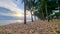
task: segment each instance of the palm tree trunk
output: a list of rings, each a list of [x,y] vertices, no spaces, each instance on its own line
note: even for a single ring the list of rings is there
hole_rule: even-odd
[[[57,0],[58,8],[58,9],[60,13],[59,7],[60,9],[59,4],[59,0]]]
[[[36,21],[36,16],[34,16],[34,20]]]
[[[46,16],[48,17],[47,5],[46,2],[45,4]],[[48,21],[48,18],[47,19]]]
[[[31,13],[31,20],[33,23],[33,17],[32,10],[30,11]]]
[[[42,18],[44,21],[44,14],[42,9]]]
[[[26,1],[24,1],[24,24],[26,24]]]

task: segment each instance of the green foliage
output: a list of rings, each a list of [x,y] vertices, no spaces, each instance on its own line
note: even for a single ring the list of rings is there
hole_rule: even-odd
[[[35,16],[40,17],[39,13],[42,15],[41,13],[43,11],[43,14],[44,14],[44,19],[47,15],[46,15],[46,11],[45,10],[46,10],[46,8],[47,8],[47,11],[49,11],[47,12],[48,15],[52,14],[52,10],[55,10],[58,7],[58,4],[56,2],[57,0],[50,0],[49,2],[48,0],[40,0],[40,1],[38,0],[36,7],[37,6],[37,9],[39,9],[40,11],[38,11],[39,13],[37,13],[37,15]],[[45,8],[45,5],[47,4],[47,7]],[[41,11],[41,10],[43,10]],[[39,15],[39,16],[38,15]],[[42,16],[41,17],[42,17]]]
[[[37,11],[35,11],[34,14],[36,16],[39,18],[40,18],[40,13]]]
[[[58,4],[57,4],[57,0],[27,0],[26,3],[27,1],[26,6],[26,10],[32,11],[31,10],[35,13],[33,14],[39,18],[44,17],[42,18],[46,18],[46,16],[48,16],[53,13],[52,10],[55,10],[58,6],[59,3],[60,4],[60,0],[58,0]],[[60,14],[58,13],[55,15],[59,16]],[[60,6],[60,5],[59,5],[59,6]]]
[[[58,12],[54,14],[57,16],[60,16],[60,12]]]

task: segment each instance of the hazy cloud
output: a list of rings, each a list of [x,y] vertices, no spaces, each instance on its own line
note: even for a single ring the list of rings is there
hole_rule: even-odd
[[[14,17],[17,17],[18,18],[21,17],[24,18],[24,12],[23,9],[20,9],[24,7],[22,6],[23,4],[22,5],[20,0],[18,0],[17,3],[16,0],[0,0],[0,7],[3,7],[9,9],[9,10],[12,10],[9,12],[7,11],[9,13],[5,13],[5,11],[2,12],[0,11],[0,15],[4,15],[4,16],[11,16],[12,17],[14,16]],[[30,19],[30,13],[29,12],[27,12],[27,19]],[[20,5],[19,2],[20,2]],[[22,7],[20,8],[20,7]],[[1,16],[0,17],[1,17]]]

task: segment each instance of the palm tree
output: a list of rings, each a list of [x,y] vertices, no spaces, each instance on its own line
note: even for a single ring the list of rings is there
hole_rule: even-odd
[[[33,16],[32,11],[30,11],[31,15],[31,20],[33,23]]]
[[[26,24],[26,8],[27,0],[22,0],[23,3],[24,1],[24,24]],[[17,1],[18,0],[16,0],[16,1]]]
[[[60,0],[57,0],[57,3],[59,12],[60,12],[59,8],[60,10],[60,8],[59,4]]]
[[[24,4],[24,24],[26,24],[26,1],[28,0],[23,0]]]
[[[48,17],[47,5],[47,0],[44,1],[45,5],[46,16]],[[49,22],[48,18],[47,19]]]
[[[24,1],[24,24],[26,24],[26,13],[27,7],[29,7],[28,9],[30,9],[31,11],[31,19],[33,23],[33,20],[32,13],[31,6],[31,2],[29,3],[28,1],[30,0],[22,0],[23,3]],[[18,0],[16,0],[16,1],[17,1]],[[30,6],[29,5],[30,3]]]
[[[44,5],[44,0],[41,0],[40,3],[40,9],[42,14],[42,18],[44,21],[44,11],[43,13]]]
[[[31,15],[31,20],[33,23],[33,13],[32,13],[34,9],[34,5],[33,2],[35,1],[29,0],[28,1],[28,2],[26,6],[27,10],[30,11]]]

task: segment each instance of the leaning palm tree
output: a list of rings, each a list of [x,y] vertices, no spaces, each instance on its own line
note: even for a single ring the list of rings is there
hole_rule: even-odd
[[[29,10],[31,14],[31,20],[33,23],[33,14],[32,13],[34,9],[34,0],[28,0],[28,4],[26,6],[28,11]]]
[[[35,10],[40,13],[36,13],[34,12],[36,16],[43,20],[44,18],[43,8],[44,8],[43,0],[36,0],[35,3],[36,7],[35,5]],[[39,15],[40,15],[40,16],[39,17]]]

